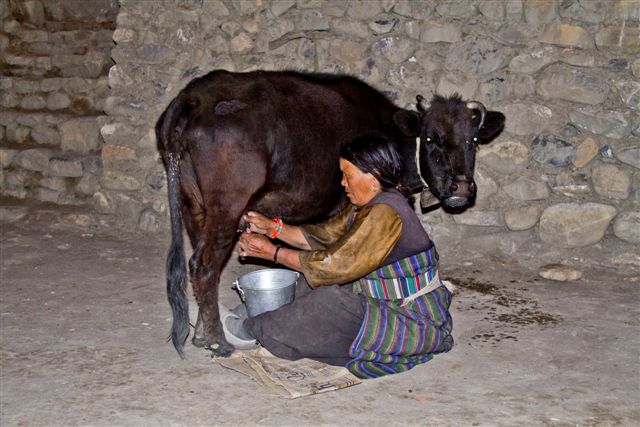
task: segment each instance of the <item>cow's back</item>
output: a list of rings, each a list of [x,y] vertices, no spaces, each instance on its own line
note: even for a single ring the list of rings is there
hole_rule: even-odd
[[[268,72],[232,73],[224,71],[215,71],[190,83],[183,92],[188,100],[185,104],[190,105],[190,132],[194,135],[210,135],[208,148],[202,146],[201,138],[186,138],[185,141],[199,141],[198,156],[219,153],[221,146],[233,146],[237,152],[249,153],[255,167],[257,157],[267,167],[264,180],[248,208],[275,212],[296,222],[323,217],[336,206],[342,194],[338,161],[340,147],[359,134],[373,130],[388,131],[391,127],[392,114],[399,109],[377,91],[357,79],[345,76],[335,76],[289,72]],[[225,167],[224,162],[219,163],[213,157],[207,163],[211,173],[217,167]]]

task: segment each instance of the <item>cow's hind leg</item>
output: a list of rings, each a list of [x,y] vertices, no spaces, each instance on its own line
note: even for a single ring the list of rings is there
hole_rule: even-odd
[[[204,240],[200,240],[194,245],[194,251],[189,261],[189,267],[192,281],[195,281],[197,269],[202,262],[202,256],[205,245]],[[192,340],[192,344],[197,347],[204,347],[205,345],[202,316],[199,309],[194,333]]]
[[[235,350],[226,340],[222,330],[218,306],[219,284],[220,274],[233,246],[233,241],[226,246],[218,248],[211,244],[206,247],[202,253],[201,263],[195,271],[192,283],[195,296],[199,307],[198,320],[194,337],[192,343],[197,346],[203,346],[209,349],[217,356],[228,356]]]
[[[193,249],[193,253],[189,261],[189,269],[192,288],[199,310],[192,342],[194,346],[211,348],[217,355],[228,356],[234,349],[224,338],[220,324],[218,306],[217,307],[219,279],[221,271],[229,256],[235,240],[235,227],[225,228],[221,224],[231,224],[236,220],[224,219],[229,215],[219,215],[221,222],[215,222],[199,200],[189,200],[190,203],[183,207],[183,218]],[[185,162],[185,170],[183,181],[192,176],[187,172],[193,173],[192,169],[186,169],[192,164]]]
[[[192,344],[197,347],[202,348],[200,347],[205,347],[204,330],[203,325],[202,316],[199,309],[197,320],[195,326],[194,336],[192,338]]]
[[[235,214],[228,211],[223,212],[221,208],[214,208],[207,211],[204,230],[205,231],[200,240],[196,245],[190,264],[192,286],[199,310],[195,333],[192,343],[196,346],[209,348],[217,356],[227,356],[233,352],[233,348],[226,340],[223,333],[218,305],[219,289],[219,280],[223,269],[232,252],[236,238],[236,226],[241,214],[240,208]]]
[[[196,336],[193,342],[211,349],[215,356],[228,356],[234,349],[226,340],[222,329],[218,304],[219,282],[222,270],[230,256],[237,238],[237,231],[239,222],[250,201],[263,185],[266,175],[265,160],[262,153],[249,145],[237,134],[229,133],[214,142],[200,143],[193,143],[191,157],[194,171],[199,171],[197,183],[202,195],[202,205],[203,218],[200,237],[196,247],[204,245],[192,262],[192,284],[195,296],[199,306],[199,324],[196,328]]]

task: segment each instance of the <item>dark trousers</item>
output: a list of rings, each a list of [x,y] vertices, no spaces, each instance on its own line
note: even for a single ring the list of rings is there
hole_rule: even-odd
[[[245,323],[262,346],[278,357],[290,360],[309,358],[333,365],[343,366],[350,360],[349,349],[360,329],[364,315],[364,307],[360,297],[352,293],[350,286],[324,286],[314,289],[310,288],[301,274],[297,287],[294,301],[275,310],[248,319]]]

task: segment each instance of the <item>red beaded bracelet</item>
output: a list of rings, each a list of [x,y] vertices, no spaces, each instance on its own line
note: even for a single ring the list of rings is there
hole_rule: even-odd
[[[266,236],[273,240],[275,238],[282,232],[283,228],[283,224],[284,226],[282,219],[276,217],[272,220],[276,223],[275,228],[275,230],[266,234]]]

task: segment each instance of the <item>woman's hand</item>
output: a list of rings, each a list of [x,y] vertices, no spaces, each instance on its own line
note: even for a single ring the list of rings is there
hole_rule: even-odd
[[[276,248],[266,237],[260,234],[254,233],[248,230],[240,235],[238,247],[238,254],[242,257],[247,256],[272,260],[274,256]]]
[[[249,211],[243,215],[243,219],[249,224],[249,230],[254,233],[262,234],[266,234],[275,230],[275,223],[272,219],[265,216],[257,212]]]
[[[306,250],[312,249],[311,248],[299,226],[282,223],[282,227],[276,234],[276,222],[272,219],[254,211],[248,211],[242,216],[242,220],[248,224],[247,230],[255,234],[271,236],[295,248]],[[272,250],[275,251],[275,246],[272,246]],[[243,255],[240,256],[249,256]]]

